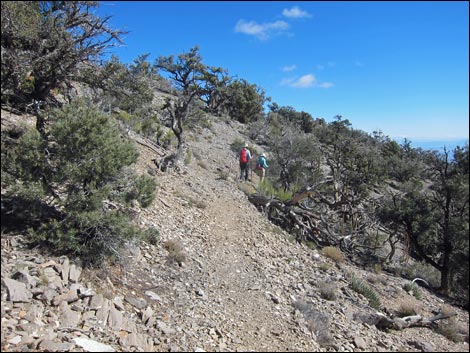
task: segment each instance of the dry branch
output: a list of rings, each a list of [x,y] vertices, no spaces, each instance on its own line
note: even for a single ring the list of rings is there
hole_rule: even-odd
[[[372,319],[376,327],[383,330],[393,329],[396,330],[402,330],[406,328],[415,327],[429,327],[433,326],[436,321],[449,318],[456,315],[455,313],[450,314],[446,314],[440,313],[434,316],[429,318],[423,317],[420,315],[416,315],[400,318],[389,318],[379,313],[375,313],[377,314],[372,315]]]
[[[166,152],[162,147],[158,146],[147,140],[144,140],[139,137],[135,136],[136,137],[131,137],[132,139],[141,145],[142,145],[148,148],[154,152],[161,157],[165,156],[166,154]]]

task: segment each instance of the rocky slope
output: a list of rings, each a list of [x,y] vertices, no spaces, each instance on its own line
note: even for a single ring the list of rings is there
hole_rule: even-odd
[[[79,263],[67,258],[54,258],[35,249],[24,248],[21,234],[2,234],[1,351],[468,351],[468,312],[451,307],[426,289],[421,287],[422,300],[418,301],[403,289],[405,280],[383,273],[372,273],[345,263],[338,264],[303,245],[293,242],[288,234],[272,224],[249,203],[243,189],[247,185],[237,181],[238,162],[229,145],[236,139],[245,140],[242,124],[213,121],[211,127],[189,136],[193,158],[180,173],[157,171],[152,161],[155,156],[151,150],[139,144],[141,157],[136,167],[140,172],[154,174],[158,184],[157,196],[152,206],[146,209],[134,208],[135,221],[144,226],[154,226],[159,229],[161,238],[156,244],[130,244],[121,255],[118,263],[97,269],[82,269]],[[451,325],[467,333],[467,342],[456,343],[428,328],[414,328],[385,332],[378,329],[365,318],[372,311],[366,298],[351,289],[351,276],[363,279],[377,294],[383,307],[390,313],[400,309],[402,303],[412,303],[421,315],[428,317],[445,307],[458,313]],[[334,295],[328,301],[322,293],[326,287]]]

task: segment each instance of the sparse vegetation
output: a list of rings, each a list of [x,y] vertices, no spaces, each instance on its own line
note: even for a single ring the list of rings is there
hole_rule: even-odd
[[[414,283],[410,282],[408,284],[407,282],[404,286],[405,291],[406,291],[415,297],[416,299],[421,300],[422,300],[422,294],[420,290],[418,285]]]
[[[189,165],[191,163],[193,154],[192,155],[192,150],[190,149],[188,149],[185,157],[184,162],[185,165]]]
[[[148,228],[142,231],[141,239],[150,244],[155,245],[160,241],[160,232],[155,228]]]
[[[336,300],[337,297],[336,292],[336,287],[334,283],[330,283],[322,281],[321,280],[318,284],[319,289],[321,297],[324,299],[332,301]]]
[[[373,269],[376,274],[381,274],[382,272],[382,265],[379,263],[377,263],[373,265]]]
[[[351,287],[354,291],[362,295],[368,299],[371,307],[377,310],[380,310],[381,306],[381,304],[380,300],[375,292],[371,288],[371,287],[366,284],[363,280],[354,276],[353,276],[350,281]]]
[[[279,199],[282,203],[291,199],[293,195],[292,192],[288,191],[283,191],[285,190],[275,188],[273,184],[268,180],[270,179],[265,178],[262,183],[258,183],[258,189],[259,193],[270,198],[274,198]]]
[[[318,343],[322,346],[326,346],[330,345],[334,341],[329,331],[329,320],[327,316],[323,313],[316,309],[310,304],[305,302],[299,301],[293,303],[294,307],[302,313],[306,320],[309,328],[315,335]]]
[[[181,241],[172,239],[165,242],[164,247],[168,252],[168,262],[171,264],[176,264],[181,265],[182,263],[186,261],[186,254],[184,250],[184,247]]]
[[[331,264],[327,263],[328,262],[324,262],[319,265],[319,269],[326,272],[327,271],[330,269],[331,269]]]
[[[225,181],[229,179],[230,173],[228,171],[224,170],[219,170],[218,172],[217,170],[218,177],[219,179],[224,180],[225,180]]]
[[[460,342],[464,339],[465,335],[460,334],[460,332],[458,324],[455,318],[450,318],[442,322],[440,322],[437,326],[436,331],[448,339],[454,342]]]
[[[333,260],[337,263],[341,263],[344,262],[344,258],[343,254],[339,248],[329,246],[322,249],[322,254],[327,257]]]
[[[200,209],[204,209],[207,208],[207,203],[202,200],[196,200],[192,198],[189,198],[189,204],[196,207]]]
[[[419,303],[416,299],[412,298],[403,298],[403,299],[399,301],[399,305],[397,311],[397,315],[398,317],[402,317],[411,316],[419,314]]]

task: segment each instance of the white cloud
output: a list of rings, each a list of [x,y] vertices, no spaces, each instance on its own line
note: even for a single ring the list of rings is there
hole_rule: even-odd
[[[287,22],[280,20],[273,22],[258,24],[257,22],[253,21],[248,22],[244,20],[239,20],[235,27],[235,32],[254,36],[261,40],[265,40],[273,35],[280,34],[287,30],[289,28],[289,24]]]
[[[298,78],[285,78],[281,81],[281,85],[286,85],[292,87],[303,88],[312,87],[315,83],[316,80],[314,75],[312,74],[308,74]]]
[[[302,10],[297,6],[295,6],[290,9],[284,9],[282,13],[285,17],[292,18],[302,18],[311,17],[311,15],[307,12]]]
[[[312,87],[315,83],[316,80],[314,75],[312,74],[308,74],[301,77],[296,81],[291,84],[292,87],[296,87],[303,88]]]
[[[286,66],[282,68],[283,73],[284,72],[288,72],[292,71],[296,69],[296,65],[294,64],[290,66]]]
[[[299,78],[285,78],[281,81],[281,85],[288,86],[296,88],[307,88],[314,87],[325,88],[329,88],[334,86],[334,84],[330,82],[317,82],[316,77],[312,74],[308,74],[304,75]]]

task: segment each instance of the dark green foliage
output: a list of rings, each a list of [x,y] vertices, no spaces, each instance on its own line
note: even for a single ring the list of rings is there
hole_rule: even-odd
[[[156,228],[150,227],[151,228],[147,228],[142,231],[141,232],[141,236],[140,238],[144,241],[150,244],[155,245],[160,241],[160,233]]]
[[[271,113],[266,124],[268,125],[263,133],[270,138],[265,141],[270,151],[269,156],[269,175],[278,188],[282,188],[285,191],[294,191],[319,179],[322,177],[320,169],[321,157],[318,142],[313,135],[305,133],[299,130],[299,127],[292,123],[286,122],[282,126],[282,120],[277,113]],[[259,127],[260,121],[251,124],[255,127]]]
[[[133,184],[129,192],[126,193],[125,200],[128,202],[133,200],[137,200],[143,208],[149,207],[155,198],[155,181],[150,177],[144,175],[133,179]]]
[[[418,183],[401,183],[399,192],[390,193],[384,201],[383,206],[378,213],[379,219],[390,228],[395,227],[403,237],[406,242],[410,244],[409,249],[411,256],[423,260],[437,269],[441,274],[440,289],[447,294],[455,285],[468,300],[468,286],[462,287],[462,283],[468,283],[468,266],[461,266],[468,263],[469,202],[468,167],[463,167],[462,160],[468,159],[468,147],[465,149],[457,149],[454,161],[450,160],[447,152],[441,154],[434,152],[425,154],[427,167],[428,187],[424,188]],[[456,280],[462,278],[462,282]]]
[[[230,77],[228,75],[228,70],[217,67],[206,67],[207,71],[205,75],[205,79],[201,85],[199,97],[205,104],[204,110],[213,115],[220,116],[227,113],[227,105],[226,105],[230,98],[228,90],[228,85],[230,81]]]
[[[112,56],[110,61],[101,66],[89,66],[82,70],[80,74],[82,80],[95,90],[90,98],[96,103],[106,109],[119,110],[124,111],[143,120],[155,113],[152,106],[155,89],[164,86],[166,81],[158,74],[155,69],[150,63],[146,61],[148,54],[137,57],[132,64],[128,65],[121,63],[117,57]]]
[[[128,216],[121,212],[117,211],[112,211],[104,212],[98,209],[93,209],[90,211],[77,211],[69,212],[65,218],[61,220],[53,220],[40,226],[39,229],[30,232],[30,240],[32,244],[46,245],[51,251],[57,254],[71,254],[79,257],[86,263],[100,264],[107,257],[117,256],[118,252],[127,241],[140,235],[140,230],[133,226]]]
[[[108,28],[106,23],[108,19],[102,19],[93,15],[93,8],[97,6],[96,2],[73,1],[24,1],[1,2],[1,27],[2,59],[1,63],[2,81],[2,103],[9,102],[22,107],[34,100],[42,101],[53,99],[53,90],[70,88],[71,80],[76,79],[79,68],[100,56],[106,48],[111,46],[114,41],[120,41],[121,32]]]
[[[51,124],[50,137],[57,143],[50,152],[57,161],[54,173],[61,183],[66,180],[70,191],[86,191],[92,188],[101,188],[109,181],[125,166],[134,163],[138,156],[136,149],[121,136],[116,126],[107,115],[101,113],[94,108],[78,104],[65,105],[62,110],[55,110],[49,118]]]
[[[30,233],[32,243],[51,244],[56,251],[70,252],[82,256],[84,260],[97,261],[117,251],[124,241],[139,233],[131,224],[129,218],[118,205],[121,200],[131,201],[136,198],[145,208],[153,201],[155,185],[154,181],[148,177],[137,178],[130,173],[124,178],[126,168],[136,161],[138,154],[134,146],[122,137],[115,123],[106,115],[85,103],[76,102],[63,108],[50,111],[47,118],[46,139],[35,130],[30,130],[14,142],[10,142],[7,149],[2,149],[2,187],[7,190],[4,195],[6,199],[11,201],[12,211],[19,212],[35,220],[42,225]],[[2,147],[7,142],[2,133]],[[31,201],[28,206],[26,199]]]
[[[301,206],[307,208],[321,223],[322,236],[327,236],[329,245],[340,245],[341,249],[358,254],[362,258],[373,258],[377,261],[391,261],[399,242],[405,243],[410,255],[418,260],[423,260],[440,271],[442,292],[456,291],[465,293],[464,297],[468,299],[468,264],[468,245],[468,169],[468,145],[455,149],[453,161],[448,153],[431,153],[411,147],[411,141],[405,140],[401,146],[379,131],[370,136],[362,131],[352,129],[350,121],[339,115],[328,125],[320,119],[311,120],[307,131],[302,123],[307,116],[297,112],[291,107],[280,107],[276,104],[272,104],[266,120],[252,124],[249,133],[252,138],[265,145],[271,157],[269,178],[278,186],[294,190],[312,190],[301,202]],[[389,255],[383,258],[385,248]],[[312,234],[315,239],[320,234]]]
[[[199,52],[199,47],[195,46],[187,53],[179,54],[176,58],[172,55],[168,56],[160,56],[154,65],[155,69],[161,70],[167,75],[175,90],[176,97],[170,98],[169,96],[162,108],[163,118],[167,126],[171,128],[178,141],[178,148],[176,161],[180,163],[184,160],[187,147],[184,133],[185,125],[190,117],[195,112],[196,108],[195,104],[196,98],[200,98],[205,93],[203,86],[207,81],[210,74],[207,67],[202,62],[202,57]]]
[[[266,100],[264,90],[254,84],[250,84],[247,80],[242,79],[240,80],[235,80],[228,85],[228,95],[229,99],[227,103],[227,109],[230,117],[242,123],[247,123],[258,120],[262,117],[263,109],[263,105]]]
[[[309,133],[313,132],[315,124],[314,120],[310,114],[303,111],[298,113],[293,107],[288,106],[284,107],[279,107],[276,103],[276,105],[271,106],[271,111],[279,116],[283,122],[288,122],[298,127],[302,132]]]

